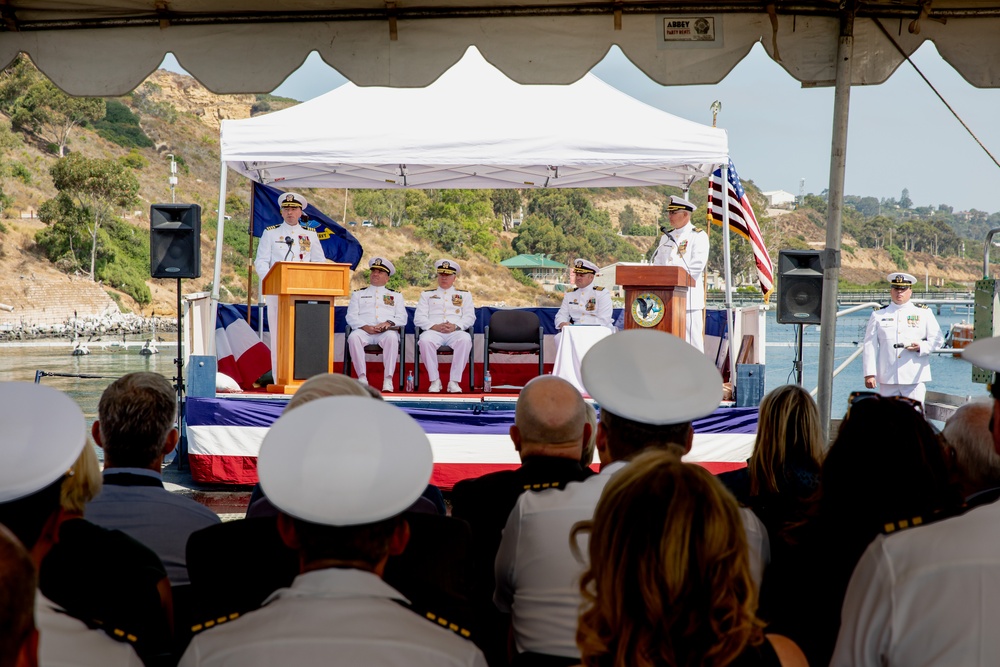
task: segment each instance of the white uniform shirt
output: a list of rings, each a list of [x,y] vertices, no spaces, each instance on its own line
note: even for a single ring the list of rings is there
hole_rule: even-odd
[[[346,321],[355,331],[364,326],[374,325],[387,321],[391,321],[400,326],[405,325],[407,321],[407,316],[404,299],[402,294],[386,287],[369,286],[352,292],[346,315]]]
[[[575,640],[580,606],[579,580],[586,566],[576,560],[569,546],[570,531],[576,522],[591,519],[605,487],[613,475],[628,463],[620,461],[603,466],[599,474],[580,482],[571,482],[562,489],[523,493],[508,518],[495,562],[496,588],[493,601],[501,611],[512,613],[514,637],[518,652],[530,652],[574,658],[581,656]],[[741,509],[748,543],[752,574],[759,585],[770,555],[766,529],[750,510]],[[582,556],[587,554],[587,536],[581,535],[578,541]]]
[[[329,568],[298,575],[290,588],[278,590],[261,608],[235,620],[217,626],[194,637],[180,662],[180,667],[214,667],[233,665],[244,667],[326,667],[330,665],[404,665],[415,667],[452,667],[467,666],[486,667],[485,657],[474,644],[397,603],[407,601],[402,595],[374,574],[360,570]]]
[[[908,302],[901,305],[891,304],[872,313],[866,328],[863,346],[863,373],[865,377],[874,375],[878,384],[910,385],[931,381],[929,357],[931,351],[941,348],[944,337],[933,313],[930,309]],[[920,345],[919,353],[893,346],[899,344],[905,347],[913,342]]]
[[[689,223],[680,229],[676,229],[662,236],[651,263],[655,265],[676,266],[686,269],[696,284],[693,288],[689,288],[687,295],[687,310],[703,310],[705,306],[704,272],[707,265],[710,247],[708,234]]]
[[[843,605],[842,622],[831,666],[836,667],[989,667],[1000,665],[1000,635],[995,628],[1000,621],[1000,539],[996,536],[1000,520],[1000,502],[994,502],[953,518],[877,538],[870,544],[853,572]]]
[[[100,630],[91,630],[82,622],[60,611],[59,607],[43,596],[41,592],[36,592],[35,622],[40,635],[39,652],[39,667],[142,667],[143,663],[129,644],[116,641]]]
[[[566,293],[563,298],[562,303],[555,317],[555,323],[557,327],[564,322],[569,322],[573,324],[600,325],[613,329],[613,306],[610,293],[602,287],[598,287],[592,283],[584,288],[578,288]]]
[[[476,316],[471,292],[457,290],[453,287],[443,291],[440,287],[422,292],[414,313],[414,325],[422,329],[427,329],[434,325],[449,322],[464,330],[470,330],[475,322]]]
[[[318,235],[315,231],[298,225],[292,226],[283,223],[264,230],[258,244],[254,266],[260,280],[264,278],[275,263],[285,261],[326,262]],[[286,241],[286,237],[292,240],[291,249]]]

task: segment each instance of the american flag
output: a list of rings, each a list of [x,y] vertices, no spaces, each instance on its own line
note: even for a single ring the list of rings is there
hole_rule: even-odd
[[[761,231],[748,198],[731,159],[728,164],[728,178],[729,216],[730,228],[750,242],[753,251],[761,289],[765,296],[769,296],[773,288],[773,265],[766,248]],[[712,173],[709,184],[707,209],[709,221],[721,226],[723,222],[722,167]]]

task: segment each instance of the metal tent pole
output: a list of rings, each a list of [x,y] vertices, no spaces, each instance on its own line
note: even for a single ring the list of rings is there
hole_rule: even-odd
[[[826,246],[823,256],[823,280],[817,399],[821,426],[825,442],[829,441],[835,353],[837,297],[841,252],[842,213],[846,164],[846,156],[853,57],[853,35],[855,2],[849,1],[841,17],[841,32],[838,45],[828,204]]]
[[[732,281],[730,236],[729,179],[728,164],[724,164],[721,169],[722,195],[722,214],[725,293],[725,306],[727,321],[727,330],[729,341],[729,360],[730,382],[735,391],[736,379],[736,369],[734,320],[732,302]]]

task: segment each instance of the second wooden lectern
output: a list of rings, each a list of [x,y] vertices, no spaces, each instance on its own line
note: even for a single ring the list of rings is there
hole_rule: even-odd
[[[616,270],[616,282],[625,289],[624,329],[653,328],[684,338],[686,334],[686,310],[688,290],[696,285],[695,281],[685,269],[673,266],[634,265],[619,265]]]
[[[278,262],[271,268],[263,282],[263,294],[278,295],[278,368],[273,370],[275,384],[268,385],[267,392],[288,394],[292,393],[308,378],[321,373],[332,373],[334,368],[334,297],[349,295],[351,267],[346,264],[299,262]]]

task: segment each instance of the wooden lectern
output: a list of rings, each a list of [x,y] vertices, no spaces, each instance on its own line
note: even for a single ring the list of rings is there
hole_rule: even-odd
[[[686,307],[688,290],[696,285],[695,281],[684,268],[672,266],[635,265],[618,265],[616,272],[616,282],[625,289],[624,329],[652,328],[673,334],[684,340],[686,333]]]
[[[351,268],[348,264],[300,262],[277,262],[263,279],[263,294],[278,295],[278,368],[273,370],[275,384],[268,385],[267,392],[274,393],[291,394],[308,378],[321,373],[332,373],[334,368],[334,297],[349,295]]]

